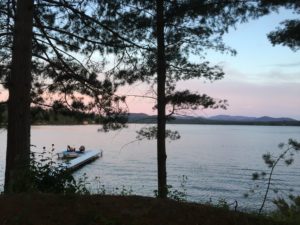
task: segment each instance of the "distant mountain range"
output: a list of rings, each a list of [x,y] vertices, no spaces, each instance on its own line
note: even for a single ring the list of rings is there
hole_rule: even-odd
[[[266,116],[260,117],[256,117],[238,116],[221,115],[217,115],[217,116],[208,117],[207,119],[211,120],[226,121],[240,121],[257,122],[274,122],[279,121],[283,122],[290,121],[297,121],[297,120],[290,118],[283,117],[277,118],[270,117]]]
[[[300,126],[300,121],[290,118],[285,117],[275,118],[267,116],[259,117],[238,116],[220,115],[215,116],[207,117],[184,116],[175,116],[175,119],[168,121],[168,123],[183,124],[227,124],[256,125],[289,125]],[[129,122],[134,123],[156,123],[156,116],[144,114],[145,113],[131,113],[129,116]]]

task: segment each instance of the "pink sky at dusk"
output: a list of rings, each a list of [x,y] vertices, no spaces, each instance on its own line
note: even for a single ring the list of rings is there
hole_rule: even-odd
[[[200,110],[188,113],[191,115],[200,116],[211,116],[220,114],[248,116],[256,116],[289,117],[300,120],[300,51],[296,52],[291,51],[288,47],[278,46],[273,47],[265,35],[273,30],[285,19],[296,17],[288,11],[280,11],[280,13],[267,16],[255,21],[240,25],[236,29],[232,29],[224,38],[226,44],[236,49],[238,53],[236,56],[225,55],[211,51],[207,51],[207,60],[214,64],[220,65],[224,68],[225,75],[224,79],[212,83],[202,80],[194,80],[178,83],[177,89],[182,90],[187,89],[207,94],[215,98],[228,100],[229,106],[227,110]],[[155,104],[155,100],[147,98],[129,97],[127,99],[130,112],[139,113],[156,114],[152,108]],[[144,84],[140,84],[121,89],[121,94],[134,95],[148,95],[148,87]],[[7,91],[1,91],[1,99],[7,99]],[[197,62],[197,57],[193,57],[192,60]]]
[[[190,115],[201,116],[207,117],[220,114],[233,115],[254,116],[259,117],[263,116],[282,117],[291,117],[300,120],[300,87],[299,89],[300,84],[289,83],[285,84],[261,84],[237,82],[228,81],[226,79],[213,83],[204,83],[200,81],[195,81],[183,82],[178,85],[178,89],[184,89],[186,88],[197,91],[200,93],[205,93],[217,99],[227,99],[229,104],[227,110],[219,109],[207,109],[189,112]],[[155,112],[152,108],[156,101],[149,99],[134,97],[129,97],[128,102],[130,112],[141,112],[151,114],[155,114]],[[129,94],[144,94],[146,91],[146,87],[143,91],[141,86],[139,90],[129,91],[125,91]]]
[[[224,38],[225,43],[237,50],[237,56],[225,55],[211,51],[207,51],[207,60],[213,64],[222,65],[225,73],[224,79],[212,83],[201,80],[195,80],[184,82],[179,82],[177,88],[182,90],[189,89],[201,93],[205,93],[217,99],[227,99],[229,103],[228,110],[200,110],[196,112],[190,112],[189,115],[206,116],[211,116],[219,114],[250,116],[256,116],[289,117],[300,120],[300,52],[293,52],[288,47],[280,46],[272,46],[266,35],[280,25],[280,22],[288,18],[294,18],[297,16],[287,11],[282,10],[279,14],[273,14],[251,22],[239,26],[234,30],[232,29]],[[150,114],[156,114],[152,109],[154,102],[148,99],[132,98],[128,98],[130,112],[142,112]],[[145,94],[148,88],[144,85],[126,88],[125,94]],[[197,56],[192,59],[197,62]]]

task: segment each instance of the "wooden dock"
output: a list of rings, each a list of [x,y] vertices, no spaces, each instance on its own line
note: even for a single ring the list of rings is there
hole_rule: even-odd
[[[87,150],[83,153],[78,153],[78,157],[75,158],[61,164],[62,167],[68,170],[76,170],[89,163],[95,160],[100,157],[102,157],[103,153],[102,150]]]

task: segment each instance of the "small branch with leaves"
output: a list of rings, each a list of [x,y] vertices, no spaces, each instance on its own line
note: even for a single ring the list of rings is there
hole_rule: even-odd
[[[272,184],[272,178],[274,174],[275,169],[282,160],[287,166],[291,165],[294,161],[294,154],[300,152],[300,142],[298,142],[292,139],[289,139],[287,144],[281,143],[277,146],[281,149],[284,149],[282,153],[278,156],[273,156],[269,153],[265,154],[262,156],[265,163],[270,169],[270,173],[262,172],[260,173],[256,172],[252,174],[252,179],[255,180],[267,180],[267,186],[264,194],[262,203],[258,211],[259,214],[261,214],[263,210]],[[276,200],[272,201],[276,204]],[[277,189],[276,192],[278,192]]]

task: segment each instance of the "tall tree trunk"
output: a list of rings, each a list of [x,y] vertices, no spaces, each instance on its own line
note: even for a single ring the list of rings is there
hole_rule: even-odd
[[[8,114],[7,143],[6,169],[5,174],[5,193],[17,192],[22,191],[22,188],[26,188],[22,175],[26,174],[29,168],[30,148],[30,100],[31,78],[32,39],[33,15],[33,0],[18,0],[17,3],[16,15],[14,29],[11,72],[8,85],[9,89]]]
[[[157,31],[157,96],[158,94],[157,101],[158,116],[157,119],[157,155],[158,177],[158,198],[167,198],[167,182],[166,161],[167,157],[166,152],[166,145],[165,141],[166,129],[166,122],[165,111],[166,103],[165,94],[166,72],[165,46],[164,33],[164,0],[156,0],[156,6],[157,16],[156,21]]]

